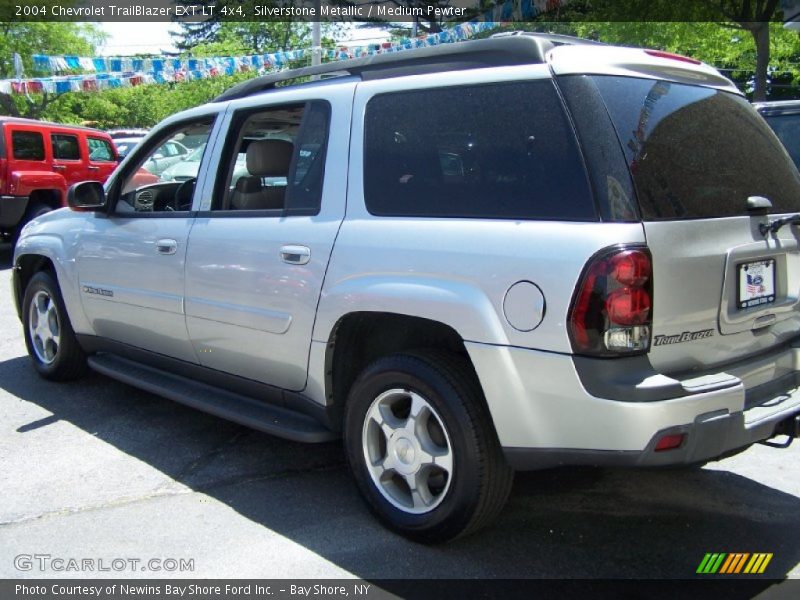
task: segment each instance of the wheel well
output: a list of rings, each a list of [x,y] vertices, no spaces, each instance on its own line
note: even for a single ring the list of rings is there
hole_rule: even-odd
[[[42,255],[28,254],[20,257],[17,262],[16,267],[16,283],[14,292],[18,311],[21,310],[22,300],[26,289],[30,281],[35,274],[41,271],[47,271],[51,273],[54,279],[57,279],[57,274],[54,265],[50,259]]]
[[[330,337],[326,354],[326,392],[328,401],[334,408],[334,422],[339,422],[348,393],[357,376],[371,363],[382,356],[399,352],[423,349],[440,349],[462,355],[473,368],[462,339],[454,329],[440,322],[422,318],[390,313],[360,312],[346,315],[337,322]]]
[[[35,190],[29,194],[29,209],[36,204],[44,204],[51,207],[54,210],[62,207],[62,193],[58,190],[49,189],[47,190]]]

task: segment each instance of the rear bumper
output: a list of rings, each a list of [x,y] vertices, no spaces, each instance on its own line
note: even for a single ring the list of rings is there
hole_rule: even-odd
[[[800,415],[800,344],[782,348],[772,353],[714,373],[681,381],[644,372],[637,385],[635,373],[630,375],[631,386],[628,400],[600,398],[587,391],[570,356],[516,348],[490,346],[469,343],[467,347],[481,381],[501,444],[511,465],[518,470],[530,470],[565,465],[659,466],[696,463],[732,454],[756,442],[773,437],[779,424]],[[656,452],[655,446],[664,435],[684,434],[683,442],[678,448]],[[641,394],[640,390],[654,387],[683,391],[672,398],[641,400],[641,398],[660,398],[661,394]]]
[[[14,229],[21,221],[26,211],[29,200],[27,196],[0,196],[0,228],[7,229]]]
[[[687,465],[726,457],[745,449],[754,443],[773,437],[779,424],[786,420],[800,418],[800,406],[753,426],[747,426],[744,413],[727,414],[699,419],[696,423],[669,428],[657,433],[643,451],[578,450],[570,449],[503,448],[506,458],[514,470],[535,470],[570,465],[582,465],[628,467],[649,467]],[[664,435],[684,434],[684,440],[681,446],[675,449],[660,452],[655,450],[656,444]]]

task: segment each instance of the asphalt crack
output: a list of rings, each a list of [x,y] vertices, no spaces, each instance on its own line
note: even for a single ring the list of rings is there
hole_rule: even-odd
[[[117,508],[151,500],[196,493],[203,494],[209,491],[245,484],[291,477],[306,474],[315,474],[342,469],[345,465],[341,460],[337,462],[316,467],[288,469],[276,473],[264,474],[244,474],[196,486],[189,486],[176,479],[150,493],[131,497],[124,497],[97,504],[59,509],[0,522],[0,528],[28,523],[46,519],[62,517],[94,511]],[[213,454],[213,450],[188,466],[189,468]],[[170,487],[170,484],[179,484],[181,488]]]

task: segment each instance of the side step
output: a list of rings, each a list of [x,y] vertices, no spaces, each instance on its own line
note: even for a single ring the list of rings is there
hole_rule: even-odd
[[[331,431],[310,417],[284,408],[271,405],[219,388],[170,373],[110,354],[96,354],[87,358],[91,368],[102,374],[132,386],[257,430],[290,440],[309,443],[319,443],[338,439],[340,435]]]

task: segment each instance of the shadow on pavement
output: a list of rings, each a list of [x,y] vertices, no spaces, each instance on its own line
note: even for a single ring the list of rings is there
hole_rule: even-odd
[[[334,564],[365,579],[396,578],[692,578],[705,552],[774,552],[768,573],[771,578],[784,577],[800,560],[800,499],[735,474],[707,469],[648,471],[573,468],[518,475],[507,509],[494,526],[471,537],[438,547],[419,546],[387,532],[369,515],[348,474],[339,444],[306,445],[289,442],[243,428],[95,375],[71,384],[55,384],[40,380],[23,356],[0,363],[0,386],[18,398],[41,406],[54,415],[22,426],[17,431],[33,431],[59,420],[69,422],[175,479],[228,505],[240,514],[309,549]]]
[[[12,264],[13,254],[13,247],[10,243],[6,243],[0,242],[0,271],[10,269]]]

